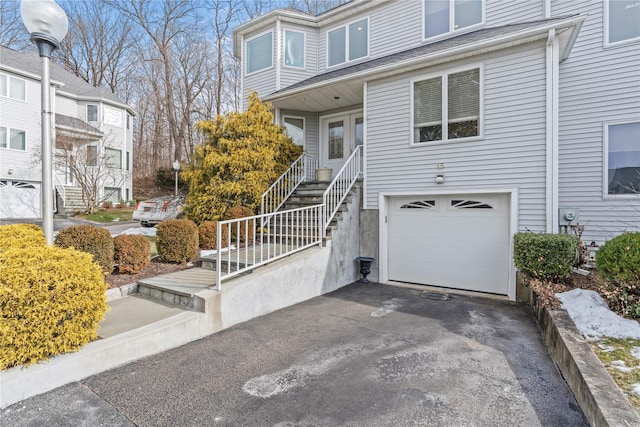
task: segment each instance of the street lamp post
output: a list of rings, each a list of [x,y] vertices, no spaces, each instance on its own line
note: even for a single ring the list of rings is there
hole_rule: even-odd
[[[175,196],[178,196],[178,173],[180,169],[180,164],[178,160],[175,160],[172,165],[175,172]]]
[[[50,77],[49,72],[49,64],[52,53],[57,49],[61,40],[66,36],[68,29],[68,19],[62,8],[53,0],[21,0],[21,15],[24,25],[30,33],[30,40],[35,43],[42,61],[41,92],[41,118],[42,184],[42,204],[41,208],[43,231],[48,245],[53,245],[53,177],[51,131]]]

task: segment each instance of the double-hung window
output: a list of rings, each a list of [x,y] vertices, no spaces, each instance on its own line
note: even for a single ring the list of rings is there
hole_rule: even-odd
[[[284,117],[284,124],[286,131],[287,135],[292,139],[293,143],[300,146],[304,146],[304,119],[295,117]]]
[[[640,122],[632,122],[634,123],[614,124],[609,124],[605,126],[606,150],[607,162],[606,173],[606,194],[611,195],[634,195],[640,194]]]
[[[18,100],[25,101],[26,99],[26,81],[15,77],[4,74],[0,74],[0,96],[7,97]]]
[[[246,56],[246,75],[264,69],[272,67],[273,55],[273,36],[272,31],[264,34],[247,41],[246,46],[247,55]]]
[[[612,44],[636,39],[640,39],[640,0],[607,0],[605,3],[605,44]]]
[[[423,0],[424,26],[424,38],[426,39],[477,25],[483,23],[483,0]]]
[[[3,127],[0,127],[0,148],[11,149],[13,150],[26,151],[26,135],[25,131]]]
[[[368,39],[368,18],[366,18],[335,29],[327,33],[327,41],[328,51],[327,60],[328,66],[332,66],[364,57],[368,56],[369,52]]]
[[[285,66],[304,68],[305,42],[305,37],[304,33],[295,31],[285,30],[284,33],[284,53],[283,58]]]
[[[413,123],[414,143],[422,143],[436,141],[441,141],[480,136],[480,86],[481,72],[480,67],[468,70],[446,74],[428,79],[413,82]]]

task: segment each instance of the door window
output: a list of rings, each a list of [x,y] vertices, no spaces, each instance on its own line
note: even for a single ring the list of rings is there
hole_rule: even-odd
[[[328,125],[328,132],[329,152],[328,159],[339,159],[344,157],[344,121],[338,121],[334,122],[330,122]]]

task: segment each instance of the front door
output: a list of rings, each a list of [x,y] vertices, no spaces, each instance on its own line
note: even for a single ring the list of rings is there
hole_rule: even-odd
[[[361,112],[356,113],[335,115],[321,119],[322,132],[321,135],[321,146],[320,167],[333,169],[332,177],[336,175],[345,163],[357,145],[363,144],[363,121]]]

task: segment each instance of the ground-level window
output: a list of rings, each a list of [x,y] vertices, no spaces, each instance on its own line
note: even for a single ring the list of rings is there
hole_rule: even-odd
[[[605,36],[607,44],[615,43],[640,38],[640,0],[608,0],[606,3],[606,29]]]
[[[284,124],[287,134],[293,141],[295,145],[304,146],[304,118],[284,117]]]
[[[413,119],[414,143],[421,143],[435,141],[441,141],[480,136],[480,69],[476,68],[413,82]]]
[[[121,190],[120,188],[112,187],[104,187],[104,200],[110,202],[114,204],[118,204],[122,199],[121,194]]]
[[[424,18],[424,37],[425,39],[448,33],[457,31],[483,22],[483,0],[424,0],[423,4]]]
[[[122,167],[122,151],[118,149],[109,148],[105,148],[105,155],[107,163],[107,166],[114,168],[121,169]]]
[[[9,128],[4,127],[0,127],[0,148],[10,149],[24,151],[26,150],[26,135],[25,131]]]
[[[273,49],[272,32],[267,33],[247,41],[246,46],[247,55],[246,62],[246,75],[272,66],[273,52],[272,54]]]
[[[607,151],[607,194],[611,195],[628,194],[640,194],[640,121],[635,123],[615,124],[607,125],[605,132]]]

